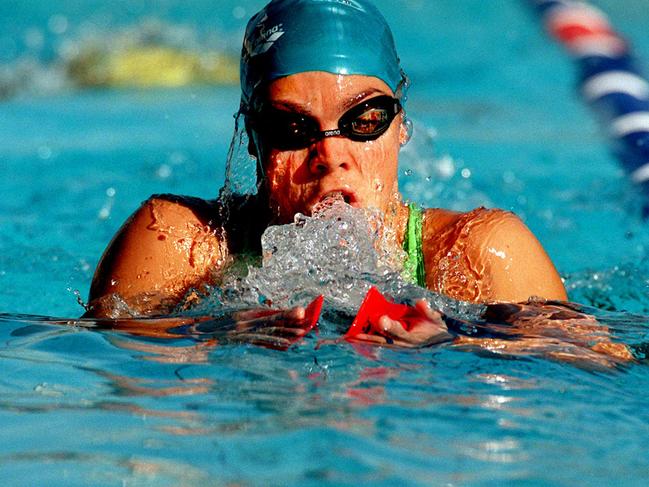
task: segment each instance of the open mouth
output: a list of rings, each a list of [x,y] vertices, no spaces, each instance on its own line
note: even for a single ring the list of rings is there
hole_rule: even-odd
[[[337,200],[341,200],[350,205],[356,202],[356,199],[353,193],[347,192],[340,190],[333,190],[335,191],[330,191],[326,193],[320,198],[319,202],[323,202],[329,199]]]

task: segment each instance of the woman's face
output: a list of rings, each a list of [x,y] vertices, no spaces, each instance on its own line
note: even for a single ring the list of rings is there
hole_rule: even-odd
[[[348,203],[355,207],[376,208],[385,213],[392,202],[398,201],[397,173],[399,144],[407,135],[402,126],[401,112],[391,123],[389,129],[375,140],[367,141],[353,141],[342,136],[327,137],[313,142],[307,147],[294,150],[284,150],[274,147],[272,141],[264,141],[260,150],[272,207],[282,223],[291,221],[296,212],[310,214],[313,206],[331,193],[340,192]],[[383,95],[393,96],[391,89],[379,78],[356,75],[338,75],[316,71],[301,73],[278,79],[270,85],[266,101],[273,109],[291,112],[310,117],[318,124],[321,131],[338,128],[338,119],[351,108],[366,100]]]

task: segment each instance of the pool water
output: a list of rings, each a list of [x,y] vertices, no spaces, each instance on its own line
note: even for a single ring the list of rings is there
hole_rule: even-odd
[[[230,84],[185,86],[180,88],[79,88],[67,77],[64,63],[92,37],[109,50],[125,32],[156,32],[176,44],[236,56],[244,23],[263,1],[118,1],[109,6],[99,1],[66,0],[59,2],[8,2],[0,13],[0,192],[0,352],[0,422],[3,440],[0,450],[0,479],[4,485],[497,485],[644,485],[649,468],[649,414],[642,394],[649,384],[649,370],[643,362],[600,372],[540,357],[509,358],[438,347],[415,350],[357,348],[342,342],[321,347],[314,335],[285,352],[238,344],[215,345],[206,337],[151,338],[47,320],[46,316],[77,318],[100,254],[124,219],[150,194],[167,192],[213,198],[222,184],[224,164],[238,102],[238,88]],[[528,2],[464,0],[440,2],[382,0],[375,2],[391,22],[404,67],[413,81],[406,107],[416,126],[415,136],[403,154],[400,182],[404,195],[425,205],[467,210],[480,205],[508,208],[521,216],[543,243],[565,279],[571,300],[585,305],[609,326],[615,340],[633,344],[649,342],[649,232],[640,212],[645,198],[625,178],[592,116],[574,94],[574,70],[567,56],[545,34]],[[649,60],[643,0],[596,1],[633,43],[639,59]]]

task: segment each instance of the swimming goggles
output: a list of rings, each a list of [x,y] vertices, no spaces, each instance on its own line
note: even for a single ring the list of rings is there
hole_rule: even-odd
[[[263,143],[280,150],[297,150],[306,148],[316,142],[328,137],[344,137],[354,141],[371,141],[376,139],[388,130],[393,120],[402,108],[398,99],[386,95],[382,95],[364,101],[348,110],[340,117],[337,128],[321,131],[318,122],[313,118],[309,116],[268,106],[263,108],[249,118],[251,126],[260,136]]]

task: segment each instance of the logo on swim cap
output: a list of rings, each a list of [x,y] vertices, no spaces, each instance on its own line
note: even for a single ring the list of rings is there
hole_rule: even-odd
[[[362,9],[358,2],[351,0],[324,0],[330,2],[342,4],[342,5],[358,9]]]
[[[283,23],[279,23],[269,28],[265,28],[265,23],[268,19],[267,15],[264,16],[255,27],[256,35],[250,37],[244,40],[245,56],[247,59],[267,52],[278,39],[285,33],[283,29]]]

